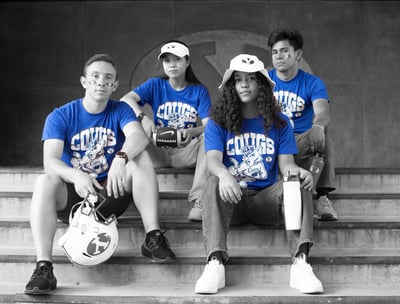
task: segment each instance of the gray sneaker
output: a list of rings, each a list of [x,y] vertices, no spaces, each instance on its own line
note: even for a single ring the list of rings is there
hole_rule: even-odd
[[[315,200],[314,203],[314,213],[320,221],[336,221],[338,220],[338,216],[335,210],[334,210],[331,202],[327,196],[322,196]]]
[[[192,208],[189,213],[188,218],[191,221],[202,221],[202,209],[203,205],[201,201],[200,200],[196,200],[194,203]]]

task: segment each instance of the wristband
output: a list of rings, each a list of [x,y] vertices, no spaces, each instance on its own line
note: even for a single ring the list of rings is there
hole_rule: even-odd
[[[143,119],[143,118],[146,114],[143,112],[139,113],[139,115],[137,116],[138,122],[140,122],[141,123]]]

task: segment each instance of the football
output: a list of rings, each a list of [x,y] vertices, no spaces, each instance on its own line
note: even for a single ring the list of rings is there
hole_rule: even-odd
[[[163,147],[171,147],[175,148],[179,146],[183,140],[181,131],[174,128],[168,127],[162,127],[164,128],[159,128],[154,131],[152,135],[152,138],[156,146]]]

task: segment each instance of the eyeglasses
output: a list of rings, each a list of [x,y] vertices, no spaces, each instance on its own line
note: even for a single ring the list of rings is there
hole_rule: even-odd
[[[115,82],[107,81],[105,82],[103,82],[105,86],[112,87],[115,85]],[[87,82],[89,83],[88,84],[92,85],[96,85],[98,84],[98,80],[91,80]]]

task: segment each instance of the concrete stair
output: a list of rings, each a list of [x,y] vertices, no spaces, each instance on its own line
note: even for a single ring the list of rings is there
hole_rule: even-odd
[[[191,206],[187,201],[187,193],[193,178],[193,170],[159,169],[161,224],[167,230],[166,235],[177,257],[173,263],[161,265],[152,263],[140,255],[140,249],[144,236],[141,220],[133,204],[119,221],[120,240],[116,253],[107,262],[92,268],[82,268],[72,265],[55,243],[54,248],[55,273],[59,288],[52,295],[35,297],[23,294],[24,287],[34,268],[35,256],[29,221],[29,207],[34,182],[38,174],[42,173],[42,168],[8,168],[2,167],[0,174],[0,303],[7,303],[400,303],[400,237],[400,169],[337,169],[338,189],[330,196],[341,220],[335,222],[314,222],[315,242],[310,258],[314,271],[323,283],[325,291],[322,295],[303,295],[288,287],[290,258],[288,253],[283,224],[268,226],[245,225],[231,227],[228,242],[231,258],[226,268],[227,287],[216,295],[208,296],[197,295],[193,291],[195,282],[201,274],[205,263],[201,224],[189,222],[186,218]],[[68,228],[65,224],[59,224],[56,239]]]

